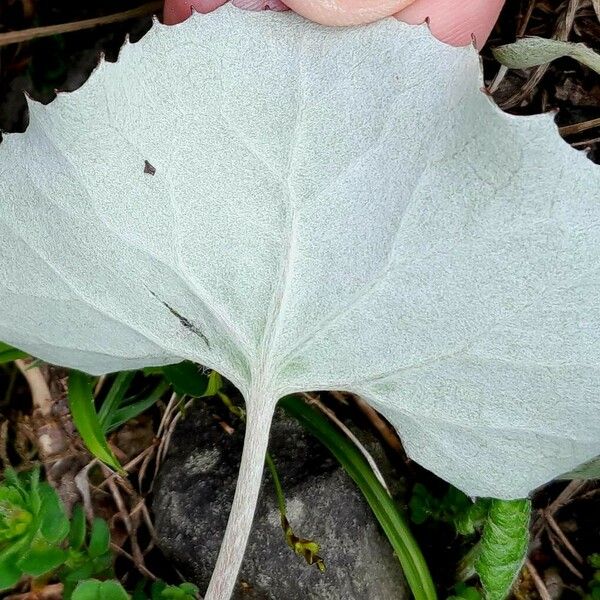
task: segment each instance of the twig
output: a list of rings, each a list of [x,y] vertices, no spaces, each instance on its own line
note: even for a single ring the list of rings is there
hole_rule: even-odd
[[[52,367],[36,362],[31,359],[15,360],[16,365],[29,385],[33,406],[32,423],[41,462],[45,468],[48,482],[55,488],[68,511],[80,497],[74,479],[81,466],[79,459],[70,452],[71,444],[65,425],[72,427],[66,403],[66,389],[64,377]]]
[[[550,542],[552,548],[556,556],[563,565],[580,580],[583,579],[583,575],[561,551],[555,538],[556,537],[552,530],[546,525],[546,530],[548,533],[548,538]]]
[[[544,516],[550,529],[554,532],[561,542],[565,548],[567,548],[572,555],[580,564],[584,564],[584,560],[579,552],[575,548],[566,536],[552,515],[546,513]]]
[[[0,34],[0,47],[6,46],[12,44],[30,41],[34,39],[83,30],[93,28],[97,26],[110,24],[125,21],[155,13],[161,10],[163,1],[153,1],[136,8],[108,15],[72,22],[8,32]]]
[[[542,600],[552,600],[552,599],[543,581],[537,571],[529,559],[526,562],[526,567],[530,574],[536,588]]]
[[[540,534],[543,529],[544,523],[544,517],[552,516],[565,505],[585,487],[586,487],[589,482],[584,480],[572,480],[549,506],[542,512],[540,512],[534,522],[532,523],[531,532],[532,539],[534,539]]]
[[[63,596],[63,583],[57,583],[50,585],[46,585],[43,589],[39,590],[6,596],[5,600],[60,600]]]
[[[118,487],[117,482],[122,482],[122,478],[114,479],[108,479],[112,473],[105,465],[101,464],[102,471],[105,477],[108,481],[108,486],[117,508],[120,517],[127,531],[131,543],[132,553],[132,559],[136,567],[140,572],[144,573],[145,566],[144,561],[144,557],[139,546],[137,539],[137,531],[139,524],[139,519],[134,515],[135,523],[132,520],[132,515],[129,511],[126,505],[122,495]],[[126,490],[130,493],[134,490]]]
[[[577,134],[593,128],[600,127],[600,118],[596,118],[590,120],[565,126],[559,128],[559,132],[564,136],[568,136]]]
[[[112,542],[111,543],[111,548],[117,553],[129,559],[135,566],[139,570],[141,574],[155,582],[159,578],[151,572],[144,564],[139,564],[134,558],[134,557],[118,545]]]
[[[89,470],[97,463],[97,459],[94,459],[83,467],[75,477],[75,483],[78,489],[83,502],[84,510],[89,521],[93,521],[94,513],[91,498],[90,488],[88,474]]]
[[[406,454],[402,445],[396,433],[386,421],[380,416],[378,412],[374,409],[366,402],[358,396],[353,396],[355,402],[358,407],[369,420],[392,451],[406,459]]]

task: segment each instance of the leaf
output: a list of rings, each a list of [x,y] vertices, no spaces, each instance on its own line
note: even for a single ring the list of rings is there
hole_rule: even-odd
[[[525,69],[549,63],[559,58],[570,57],[578,61],[600,74],[600,55],[584,44],[537,37],[527,37],[510,44],[493,49],[494,56],[502,65],[515,69]]]
[[[173,387],[177,393],[186,395],[197,398],[202,397],[207,390],[208,384],[208,376],[204,373],[200,371],[198,365],[188,361],[186,361],[178,364],[168,366],[163,369],[163,373],[167,380]]]
[[[552,115],[519,118],[501,113],[482,92],[479,59],[473,48],[454,49],[433,39],[426,27],[411,27],[391,19],[360,28],[327,29],[287,13],[248,13],[226,5],[212,14],[195,16],[173,29],[158,24],[138,43],[124,48],[117,65],[103,63],[80,91],[61,95],[47,107],[31,102],[28,131],[6,136],[0,148],[2,267],[0,337],[44,360],[95,373],[191,361],[217,371],[237,386],[247,401],[247,442],[238,491],[208,600],[226,597],[241,561],[259,487],[272,412],[279,397],[292,392],[337,389],[361,395],[395,425],[411,457],[471,496],[515,498],[600,454],[600,368],[598,287],[600,283],[600,170],[559,138]],[[144,172],[145,160],[155,168],[154,175]]]
[[[21,571],[31,576],[36,577],[49,573],[60,566],[67,559],[67,553],[59,547],[41,538],[34,540],[26,552],[19,559],[16,564]]]
[[[109,425],[106,431],[109,432],[119,427],[128,421],[140,415],[154,405],[167,390],[169,386],[166,382],[162,382],[145,398],[129,403],[116,410],[112,413]]]
[[[103,431],[106,432],[111,423],[114,412],[118,409],[124,400],[128,389],[135,376],[135,372],[120,372],[115,378],[98,412],[98,417]]]
[[[104,581],[92,580],[88,580],[79,583],[75,589],[72,596],[72,600],[129,600],[130,596],[124,589],[119,582],[112,580]]]
[[[58,543],[65,539],[69,532],[69,521],[62,503],[56,491],[47,483],[44,482],[39,485],[39,495],[41,503],[40,512],[40,532],[47,541],[51,543]]]
[[[15,586],[21,578],[22,572],[15,564],[13,555],[7,560],[0,561],[0,591],[9,589]]]
[[[529,523],[531,512],[531,504],[529,500],[516,500],[510,501],[492,500],[480,545],[478,558],[475,567],[482,583],[486,600],[503,600],[508,597],[513,584],[521,569],[526,557],[529,539]]]
[[[84,543],[86,534],[86,517],[82,505],[78,504],[74,507],[71,521],[69,535],[69,547],[75,550],[81,549]]]
[[[74,370],[70,372],[68,383],[68,393],[69,405],[74,423],[86,446],[93,455],[114,469],[120,471],[121,467],[109,446],[106,440],[96,411],[89,376]]]
[[[27,357],[27,353],[21,351],[1,342],[0,343],[0,364],[8,363],[13,361],[19,359]]]
[[[561,476],[562,479],[600,479],[600,456],[580,466],[568,473]]]
[[[99,557],[106,553],[110,550],[110,533],[108,525],[102,518],[96,517],[93,521],[88,549],[89,555],[93,558]]]

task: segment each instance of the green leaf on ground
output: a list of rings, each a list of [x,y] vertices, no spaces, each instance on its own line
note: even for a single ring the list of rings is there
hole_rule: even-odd
[[[560,58],[569,57],[574,59],[600,74],[600,55],[584,44],[537,37],[527,37],[510,44],[504,45],[493,49],[494,56],[504,66],[515,69],[525,69],[549,63]]]

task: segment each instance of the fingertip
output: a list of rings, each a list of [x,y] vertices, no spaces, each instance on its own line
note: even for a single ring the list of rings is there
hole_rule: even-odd
[[[399,19],[411,24],[419,24],[428,20],[433,35],[442,41],[455,46],[465,46],[470,44],[475,40],[476,47],[480,49],[486,42],[499,16],[505,0],[464,0],[460,2],[453,0],[416,0],[415,2],[395,15]]]
[[[184,21],[191,16],[193,10],[203,14],[211,12],[224,4],[228,0],[165,0],[163,11],[163,22],[168,25],[173,25]]]

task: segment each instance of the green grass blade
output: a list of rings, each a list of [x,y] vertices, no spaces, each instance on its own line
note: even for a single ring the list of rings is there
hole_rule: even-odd
[[[8,363],[18,359],[27,358],[28,354],[12,347],[0,341],[0,364]]]
[[[531,512],[531,503],[527,499],[507,501],[494,499],[492,501],[479,546],[478,555],[475,566],[483,587],[486,600],[503,600],[507,598],[526,558],[529,540],[529,524]]]
[[[72,417],[75,425],[89,451],[100,460],[117,471],[122,471],[121,466],[108,445],[96,411],[89,375],[73,370],[69,374],[68,391],[68,399]]]
[[[161,382],[152,392],[148,397],[142,399],[120,407],[112,413],[111,418],[105,432],[111,432],[128,421],[138,416],[147,410],[155,404],[171,386],[166,382]]]
[[[437,594],[428,567],[417,543],[413,536],[405,519],[394,502],[374,474],[366,460],[354,444],[333,425],[327,418],[298,398],[289,396],[280,401],[280,406],[328,448],[348,474],[355,481],[387,536],[400,562],[410,588],[416,600],[436,600]]]
[[[106,432],[112,420],[114,412],[120,407],[124,400],[128,389],[135,376],[135,372],[129,371],[125,371],[117,374],[98,412],[98,417],[103,430]]]

